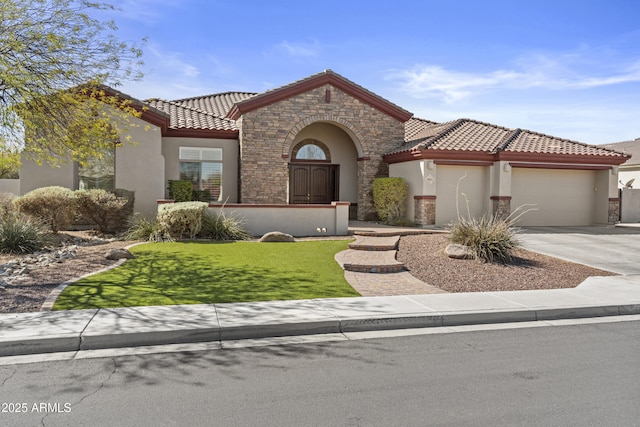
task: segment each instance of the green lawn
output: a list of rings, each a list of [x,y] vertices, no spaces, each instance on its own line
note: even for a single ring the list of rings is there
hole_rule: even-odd
[[[160,305],[261,301],[360,296],[344,279],[344,272],[334,259],[336,253],[348,248],[348,240],[324,240],[286,243],[231,242],[227,243],[193,242],[149,243],[130,248],[137,258],[128,261],[120,267],[81,280],[67,287],[55,303],[54,310]]]

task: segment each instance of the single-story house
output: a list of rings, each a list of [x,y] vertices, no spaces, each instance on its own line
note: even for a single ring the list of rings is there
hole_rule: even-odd
[[[620,212],[620,218],[621,222],[630,223],[635,223],[640,222],[640,137],[633,140],[608,144],[604,147],[620,151],[632,157],[619,166],[618,186],[620,190]]]
[[[196,188],[210,190],[213,205],[224,203],[231,208],[246,206],[275,210],[272,215],[278,218],[277,207],[332,207],[349,210],[349,218],[364,220],[376,218],[372,197],[372,184],[375,177],[390,176],[405,178],[409,185],[408,217],[418,225],[446,225],[459,214],[508,213],[520,206],[532,204],[537,209],[521,217],[521,225],[586,225],[616,222],[619,203],[617,196],[618,166],[626,161],[629,156],[617,151],[519,129],[510,129],[469,119],[438,123],[413,117],[411,113],[329,69],[282,87],[261,93],[231,92],[174,100],[151,99],[137,102],[143,109],[139,127],[130,130],[135,143],[118,147],[108,163],[83,167],[70,163],[58,168],[50,168],[25,160],[21,173],[20,194],[41,186],[59,185],[71,188],[87,188],[104,185],[136,190],[136,211],[149,216],[155,214],[157,201],[167,198],[167,180],[190,179]],[[297,216],[303,221],[311,210],[299,209]],[[321,233],[324,227],[315,227],[307,234]]]
[[[640,138],[636,138],[635,140],[606,144],[603,147],[621,152],[632,156],[619,166],[619,175],[618,188],[640,188]]]

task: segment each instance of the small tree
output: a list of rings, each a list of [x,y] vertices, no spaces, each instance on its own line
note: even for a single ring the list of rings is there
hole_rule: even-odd
[[[117,28],[112,21],[100,21],[90,15],[114,9],[110,4],[85,0],[13,0],[0,2],[0,148],[20,147],[24,142],[28,147],[27,154],[37,162],[47,161],[52,164],[66,157],[82,163],[98,154],[111,143],[118,134],[132,123],[129,118],[140,113],[127,98],[104,89],[105,85],[116,87],[122,82],[141,78],[141,51],[139,47],[117,40],[114,33]]]

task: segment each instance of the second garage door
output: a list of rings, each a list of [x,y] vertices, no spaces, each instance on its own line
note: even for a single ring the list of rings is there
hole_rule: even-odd
[[[534,204],[535,211],[531,211],[524,215],[517,224],[523,226],[578,226],[593,225],[594,221],[595,191],[595,172],[590,170],[535,169],[531,168],[512,168],[512,194],[511,207],[512,211],[525,204]]]

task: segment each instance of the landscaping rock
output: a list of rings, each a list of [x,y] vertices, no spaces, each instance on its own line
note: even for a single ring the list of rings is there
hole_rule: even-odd
[[[449,244],[445,249],[445,253],[448,257],[456,259],[474,259],[475,257],[473,253],[469,247],[464,245],[458,244]]]
[[[106,259],[110,260],[131,259],[135,259],[136,257],[128,250],[123,248],[121,249],[113,249],[106,254]]]
[[[260,240],[260,242],[295,242],[295,239],[291,235],[277,231],[264,234]]]

